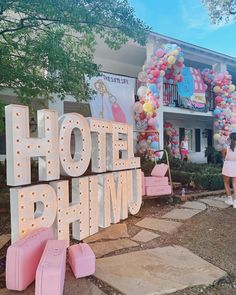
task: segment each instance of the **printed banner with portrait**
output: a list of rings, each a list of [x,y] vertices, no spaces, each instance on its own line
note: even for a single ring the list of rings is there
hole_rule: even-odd
[[[135,95],[136,79],[124,76],[122,76],[106,73],[102,73],[102,75],[98,77],[94,77],[89,80],[90,85],[96,92],[95,96],[90,101],[90,105],[92,116],[97,118],[101,118],[118,122],[128,123],[134,125],[133,111],[133,107],[135,100]]]

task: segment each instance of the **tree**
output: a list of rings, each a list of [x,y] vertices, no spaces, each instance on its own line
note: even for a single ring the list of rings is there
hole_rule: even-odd
[[[224,22],[226,23],[232,20],[236,20],[236,0],[202,0],[203,3],[208,10],[209,15],[211,20],[214,24],[220,24],[218,23]]]
[[[91,77],[99,74],[99,66],[94,63],[93,56],[97,35],[112,49],[118,49],[130,39],[144,45],[146,40],[148,28],[142,21],[135,17],[133,8],[130,7],[127,0],[23,0],[0,0],[0,90],[4,88],[13,88],[21,102],[30,105],[33,97],[41,102],[50,100],[56,92],[62,100],[68,94],[74,96],[77,101],[90,98],[91,92],[85,79],[85,75]],[[0,122],[3,108],[0,103]]]

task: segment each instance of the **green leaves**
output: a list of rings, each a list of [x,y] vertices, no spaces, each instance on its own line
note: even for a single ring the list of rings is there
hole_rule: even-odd
[[[213,24],[226,23],[230,21],[235,21],[236,19],[236,0],[202,0],[203,4],[207,8],[209,16]]]
[[[79,101],[83,99],[89,99],[91,92],[85,80],[85,76],[91,77],[99,74],[99,66],[94,63],[93,57],[97,34],[111,49],[118,49],[126,42],[131,39],[143,45],[146,41],[148,27],[140,20],[134,16],[134,11],[129,5],[127,0],[79,0],[29,0],[13,1],[0,0],[0,90],[6,88],[13,88],[16,92],[20,101],[25,104],[31,104],[32,98],[44,101],[51,100],[56,92],[62,100],[67,94],[72,95]]]

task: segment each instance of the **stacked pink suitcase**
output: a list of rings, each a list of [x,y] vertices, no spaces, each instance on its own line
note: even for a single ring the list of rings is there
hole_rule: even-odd
[[[84,243],[80,243],[80,244],[70,246],[68,249],[68,261],[70,265],[75,277],[78,278],[86,277],[95,273],[95,255],[94,253],[88,244]]]
[[[47,241],[53,239],[53,230],[50,228],[39,228],[29,234],[23,238],[17,241],[9,247],[7,251],[6,264],[6,285],[8,289],[12,290],[21,291],[26,289],[35,279],[36,271],[43,252],[46,245]]]
[[[67,245],[66,241],[60,240],[62,241],[56,240],[48,241],[45,248],[37,269],[36,276],[35,295],[47,295],[51,294],[58,295],[62,295],[64,288],[64,283],[66,267],[66,255]]]
[[[143,173],[143,180],[142,184],[143,195],[149,196],[153,196],[170,195],[171,193],[171,187],[168,183],[168,177],[165,177],[166,173],[168,169],[168,165],[164,164],[155,165],[153,169],[150,177],[145,177]]]
[[[23,238],[14,243],[8,248],[6,262],[6,285],[9,290],[21,291],[24,290],[35,280],[35,295],[62,295],[63,293],[66,268],[67,250],[67,245],[66,241],[58,240],[54,240],[53,231],[51,228],[40,228],[33,231]],[[95,272],[95,255],[89,245],[82,243],[68,247],[68,259],[75,277],[78,278],[89,276]]]

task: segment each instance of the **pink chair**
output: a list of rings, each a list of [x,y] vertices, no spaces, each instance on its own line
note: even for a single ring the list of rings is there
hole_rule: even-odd
[[[171,186],[169,185],[162,186],[158,185],[156,186],[152,186],[146,187],[146,195],[149,196],[162,196],[171,194]]]
[[[156,164],[151,173],[151,176],[160,177],[164,177],[166,173],[168,170],[168,165],[164,164]]]
[[[70,246],[68,249],[68,256],[69,256],[68,260],[75,277],[78,278],[86,277],[95,273],[95,262],[96,258],[94,253],[88,244],[84,243],[80,243],[80,244]]]
[[[142,196],[146,195],[145,194],[145,177],[143,171],[142,173]]]
[[[148,186],[153,186],[162,185],[160,186],[168,185],[168,177],[156,177],[150,176],[152,177],[145,177],[144,180],[146,188]]]
[[[63,240],[52,240],[47,242],[46,246],[38,266],[36,274],[35,295],[62,295],[63,293],[65,276],[66,266],[66,258],[67,242]]]
[[[47,241],[54,238],[53,235],[53,230],[50,228],[39,228],[29,234],[23,238],[17,241],[10,246],[7,251],[6,264],[6,285],[9,290],[13,290],[20,291],[25,290],[35,279],[36,270]]]

